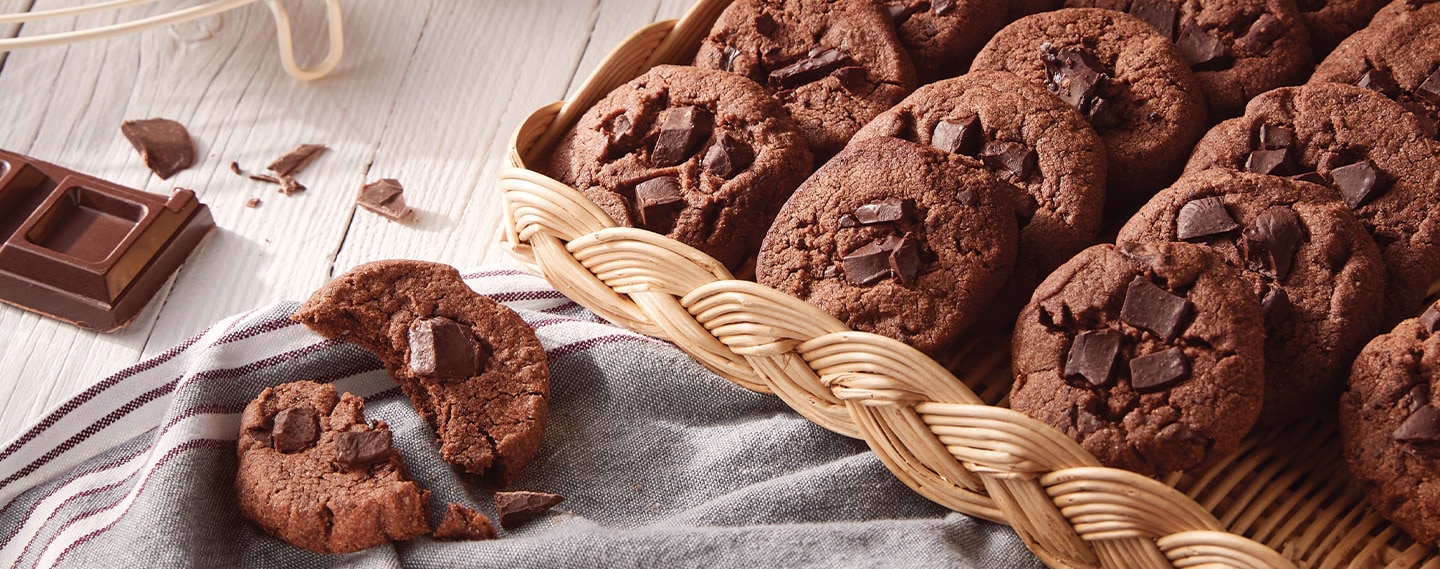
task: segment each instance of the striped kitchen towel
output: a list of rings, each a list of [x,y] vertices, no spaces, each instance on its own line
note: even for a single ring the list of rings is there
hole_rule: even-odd
[[[1040,567],[1009,529],[944,510],[918,496],[892,477],[863,444],[815,427],[771,396],[748,392],[714,375],[671,345],[610,326],[534,277],[509,268],[465,275],[471,287],[517,310],[536,330],[548,354],[553,382],[549,424],[541,453],[510,488],[554,492],[568,497],[552,514],[490,541],[443,542],[422,538],[345,555],[316,555],[271,538],[239,515],[232,492],[240,411],[265,387],[301,379],[329,382],[366,400],[368,418],[388,421],[398,449],[417,481],[432,492],[432,525],[450,502],[463,503],[494,518],[493,491],[465,482],[439,458],[433,434],[374,356],[350,344],[325,339],[288,319],[299,303],[284,302],[225,319],[176,347],[97,382],[0,447],[0,569],[42,567],[740,567]]]

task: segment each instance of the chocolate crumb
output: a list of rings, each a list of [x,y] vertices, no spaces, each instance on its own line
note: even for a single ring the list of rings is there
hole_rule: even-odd
[[[307,188],[291,177],[287,175],[282,175],[278,177],[281,186],[278,192],[287,196],[293,195],[305,191]]]
[[[243,172],[238,163],[239,162],[232,161],[229,167],[232,172],[236,175],[243,175]]]
[[[262,201],[258,198],[250,198],[245,204],[247,208],[256,208],[262,204]]]

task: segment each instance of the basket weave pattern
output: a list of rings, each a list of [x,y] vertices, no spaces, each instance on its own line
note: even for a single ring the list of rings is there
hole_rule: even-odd
[[[1333,427],[1316,424],[1251,435],[1240,450],[1199,476],[1173,474],[1159,480],[1103,466],[1071,439],[1049,426],[1002,406],[1010,384],[1009,337],[976,337],[955,352],[945,367],[903,343],[882,336],[853,331],[832,316],[800,300],[747,280],[736,280],[723,265],[691,247],[644,230],[620,227],[582,194],[525,166],[542,163],[561,135],[610,90],[660,63],[687,63],[728,0],[701,0],[683,20],[654,23],[634,33],[609,55],[571,101],[540,108],[517,129],[500,182],[505,201],[503,247],[570,298],[619,325],[671,341],[722,376],[748,389],[777,395],[804,417],[838,434],[863,439],[890,470],[916,492],[947,508],[1011,526],[1038,557],[1051,567],[1417,567],[1440,568],[1440,560],[1429,547],[1417,545],[1367,507],[1362,493],[1350,486]]]

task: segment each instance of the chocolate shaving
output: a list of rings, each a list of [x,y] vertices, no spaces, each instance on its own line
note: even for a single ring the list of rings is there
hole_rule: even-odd
[[[1433,334],[1440,330],[1440,304],[1433,304],[1419,317],[1418,321],[1426,331]]]
[[[355,468],[362,467],[389,459],[393,454],[391,433],[387,430],[380,430],[353,431],[342,432],[335,435],[336,451],[335,461],[341,466],[347,468]]]
[[[386,178],[364,185],[356,199],[356,204],[363,208],[395,221],[402,221],[415,215],[413,210],[407,206],[403,193],[403,188],[398,180]]]
[[[1033,174],[1038,167],[1038,155],[1034,150],[1020,143],[1000,141],[990,141],[985,144],[978,157],[988,166],[995,168],[1002,168],[1018,181],[1025,181]]]
[[[1214,196],[1193,200],[1182,206],[1178,213],[1176,221],[1177,239],[1190,240],[1202,239],[1232,231],[1240,227],[1227,210],[1221,198]]]
[[[1192,308],[1192,304],[1185,298],[1174,294],[1140,276],[1136,276],[1128,286],[1121,310],[1121,320],[1134,327],[1150,331],[1167,341],[1173,338],[1179,330],[1181,324]]]
[[[190,135],[183,125],[175,121],[161,118],[125,121],[121,126],[121,133],[141,155],[142,160],[149,169],[162,179],[168,179],[176,173],[193,165],[196,158],[196,151]]]
[[[1301,221],[1289,206],[1272,206],[1256,216],[1252,224],[1244,229],[1241,250],[1247,260],[1247,264],[1254,270],[1268,274],[1278,280],[1284,280],[1290,271],[1296,251],[1304,237]]]
[[[281,183],[279,179],[273,176],[262,174],[252,174],[247,177],[252,180],[264,182],[278,185]]]
[[[564,496],[550,493],[523,491],[497,492],[495,496],[496,509],[500,519],[501,526],[506,529],[512,529],[547,512],[552,508],[565,500]]]
[[[702,165],[707,172],[725,179],[729,179],[748,168],[754,161],[754,151],[749,145],[732,137],[729,133],[721,132],[716,136],[715,143],[711,145],[702,159]]]
[[[658,177],[642,182],[635,187],[635,206],[638,211],[640,224],[643,228],[658,233],[667,233],[671,230],[676,219],[686,205],[679,180],[673,177]]]
[[[1173,41],[1175,40],[1175,31],[1179,13],[1178,6],[1167,0],[1134,0],[1131,4],[1128,12],[1157,30],[1161,35]]]
[[[931,138],[931,145],[938,149],[954,154],[974,156],[979,152],[984,141],[984,133],[978,116],[971,115],[958,120],[946,119],[937,122],[933,130]]]
[[[913,216],[915,208],[914,200],[895,198],[891,197],[881,201],[861,206],[856,209],[854,217],[859,223],[868,225],[880,223],[900,221]]]
[[[683,162],[696,152],[701,144],[710,137],[713,126],[713,115],[705,108],[694,106],[687,106],[670,109],[666,112],[651,154],[651,163],[658,167],[672,166]]]
[[[266,168],[282,178],[296,174],[301,171],[328,148],[322,144],[303,144],[271,162]]]
[[[775,88],[792,89],[820,79],[839,68],[857,65],[855,61],[848,55],[836,49],[815,48],[804,58],[789,65],[770,72],[768,79],[771,86]]]
[[[318,440],[320,432],[317,415],[313,410],[307,407],[294,407],[280,410],[274,417],[271,438],[276,449],[283,453],[291,453],[303,450]]]
[[[488,355],[483,347],[476,342],[472,333],[465,327],[447,318],[436,317],[427,319],[418,319],[412,322],[408,330],[408,365],[411,372],[418,376],[434,378],[464,379],[477,375],[483,370],[485,361]]]
[[[1178,38],[1175,42],[1176,47],[1192,68],[1211,68],[1222,67],[1230,62],[1226,48],[1220,38],[1192,23],[1187,23],[1182,29]]]
[[[1388,97],[1393,98],[1399,95],[1401,91],[1401,87],[1396,83],[1391,74],[1383,70],[1377,69],[1371,69],[1361,76],[1356,85],[1360,87],[1370,89],[1378,92]]]
[[[1431,443],[1440,442],[1440,409],[1430,405],[1425,405],[1412,412],[1405,422],[1393,432],[1392,438],[1397,441],[1411,443]]]
[[[1130,360],[1131,386],[1139,393],[1151,393],[1168,389],[1190,377],[1190,363],[1188,358],[1180,347],[1173,347],[1163,351]]]
[[[1124,337],[1123,333],[1113,330],[1099,330],[1097,331],[1085,331],[1076,336],[1069,351],[1064,367],[1064,372],[1067,377],[1080,376],[1096,387],[1102,387],[1110,383],[1114,365]]]

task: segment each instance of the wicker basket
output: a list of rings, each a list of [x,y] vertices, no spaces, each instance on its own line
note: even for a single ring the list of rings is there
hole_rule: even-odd
[[[654,23],[632,34],[603,61],[572,100],[538,109],[515,132],[506,167],[499,174],[507,218],[501,245],[572,299],[619,325],[672,342],[724,377],[751,390],[775,394],[803,416],[836,433],[864,439],[886,466],[916,492],[950,509],[1012,526],[1032,551],[1051,567],[1163,568],[1168,567],[1440,567],[1440,557],[1379,517],[1350,483],[1332,424],[1298,424],[1278,431],[1252,434],[1238,451],[1200,476],[1175,474],[1156,479],[1102,466],[1068,437],[1045,424],[1003,407],[1010,383],[1009,337],[975,337],[942,366],[911,347],[882,336],[849,330],[838,320],[806,303],[750,281],[735,279],[723,265],[693,248],[648,231],[620,227],[580,193],[525,166],[542,163],[560,136],[610,90],[660,63],[688,63],[728,0],[702,0],[681,20]]]

